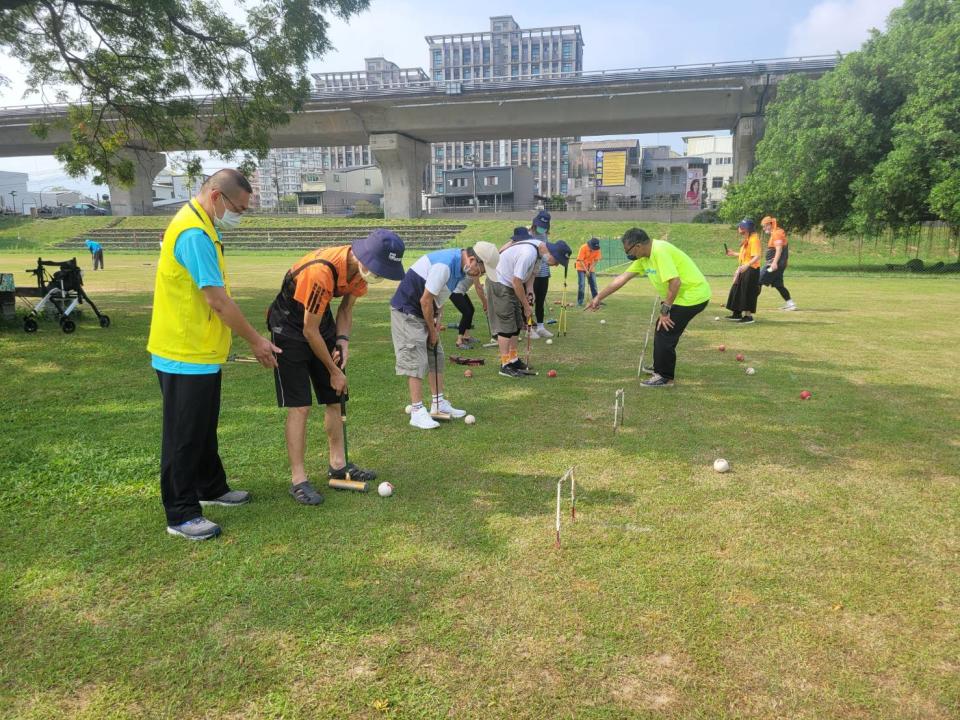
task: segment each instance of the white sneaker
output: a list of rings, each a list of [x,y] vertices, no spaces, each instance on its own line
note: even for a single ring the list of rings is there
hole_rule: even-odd
[[[432,429],[440,426],[437,421],[433,420],[426,408],[427,407],[422,407],[416,411],[411,413],[409,424],[414,427],[421,429]]]
[[[433,403],[431,407],[431,414],[439,412],[448,414],[453,418],[461,418],[466,415],[466,411],[460,409],[454,408],[448,400],[445,398],[439,404]]]
[[[540,334],[536,328],[530,328],[528,331],[528,337],[531,339],[539,339],[542,337],[546,337]]]
[[[787,301],[785,305],[781,309],[785,311],[793,311],[797,310],[797,306],[794,300],[790,299],[792,300]]]
[[[537,326],[536,330],[540,338],[551,338],[555,335],[544,327]]]

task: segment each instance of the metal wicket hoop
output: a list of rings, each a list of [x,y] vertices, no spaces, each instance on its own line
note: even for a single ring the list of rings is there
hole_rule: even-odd
[[[576,505],[574,467],[570,467],[561,477],[557,483],[556,506],[556,525],[555,548],[559,549],[561,546],[561,495],[563,483],[568,480],[570,484],[571,516],[572,521],[576,522]]]

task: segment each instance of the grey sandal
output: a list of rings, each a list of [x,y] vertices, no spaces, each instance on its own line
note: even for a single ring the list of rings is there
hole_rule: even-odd
[[[289,491],[290,495],[299,503],[307,505],[318,505],[324,502],[324,497],[311,485],[309,481],[304,481],[300,483],[292,485]]]

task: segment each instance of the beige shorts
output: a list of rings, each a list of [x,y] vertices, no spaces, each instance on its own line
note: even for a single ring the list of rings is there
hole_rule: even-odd
[[[489,315],[492,334],[506,337],[515,336],[520,332],[524,325],[523,307],[513,288],[494,281],[487,281],[486,288],[490,311]]]
[[[445,358],[442,343],[438,341],[435,355],[433,348],[428,349],[427,345],[428,335],[426,321],[419,317],[401,312],[391,307],[391,331],[396,360],[395,370],[396,374],[424,379],[430,370],[442,375]]]

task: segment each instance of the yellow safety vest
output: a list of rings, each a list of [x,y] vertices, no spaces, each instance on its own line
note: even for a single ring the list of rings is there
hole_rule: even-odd
[[[215,247],[219,268],[224,279],[226,293],[230,295],[221,243],[211,220],[197,201],[193,199],[178,211],[164,233],[157,271],[151,323],[147,349],[150,353],[170,360],[201,364],[218,364],[226,361],[231,345],[231,330],[209,306],[202,291],[195,283],[186,268],[177,261],[174,254],[176,239],[186,230],[196,228],[203,230]]]

